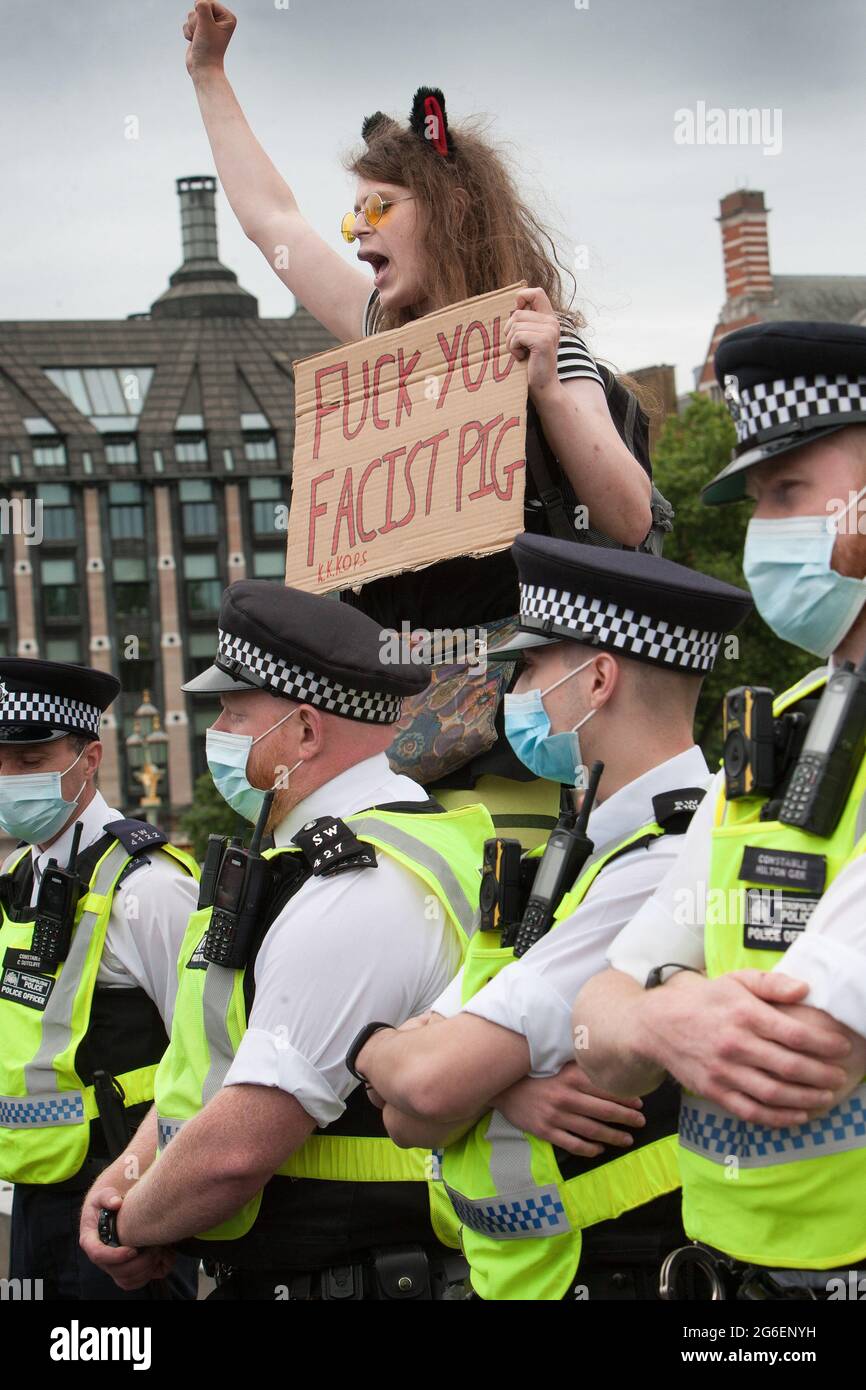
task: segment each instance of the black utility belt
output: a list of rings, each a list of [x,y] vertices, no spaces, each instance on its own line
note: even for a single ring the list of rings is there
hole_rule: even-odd
[[[716,1301],[821,1301],[842,1296],[838,1291],[848,1289],[852,1282],[859,1288],[861,1276],[857,1272],[866,1270],[866,1259],[845,1267],[822,1270],[783,1268],[745,1263],[699,1241],[671,1253],[663,1263],[661,1273],[662,1297],[672,1301],[704,1299]]]
[[[445,1287],[460,1283],[468,1277],[468,1265],[459,1252],[441,1249],[430,1252],[419,1244],[375,1249],[360,1255],[352,1262],[303,1272],[281,1269],[247,1269],[203,1260],[205,1272],[221,1287],[231,1283],[240,1296],[293,1301],[342,1300],[347,1301],[421,1301],[442,1298]]]

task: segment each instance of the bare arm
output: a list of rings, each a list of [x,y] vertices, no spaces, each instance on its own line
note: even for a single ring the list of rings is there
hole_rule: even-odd
[[[777,1126],[800,1125],[837,1103],[851,1088],[850,1068],[860,1065],[849,1031],[824,1012],[799,1004],[809,988],[803,983],[772,972],[741,970],[710,980],[695,972],[681,971],[660,988],[645,991],[629,976],[611,969],[591,979],[576,999],[573,1016],[580,1062],[595,1082],[616,1093],[654,1089],[667,1070],[689,1090],[711,1099],[746,1121]]]
[[[375,1032],[357,1057],[357,1066],[383,1100],[407,1116],[434,1123],[434,1127],[462,1124],[487,1109],[493,1096],[526,1074],[530,1066],[529,1046],[524,1036],[470,1014],[462,1013],[450,1019],[434,1019],[419,1027],[418,1020],[411,1020],[412,1027]]]
[[[581,504],[586,506],[590,524],[624,545],[638,545],[644,540],[653,521],[650,508],[651,484],[644,470],[622,441],[611,418],[603,388],[595,381],[576,379],[553,384],[536,402],[546,437]]]
[[[197,1234],[227,1219],[260,1190],[292,1152],[301,1145],[316,1126],[294,1097],[278,1088],[242,1084],[225,1087],[176,1135],[160,1158],[125,1197],[118,1220],[118,1235],[124,1245],[136,1247],[169,1244]]]
[[[225,7],[198,0],[184,27],[184,36],[190,40],[186,58],[221,184],[245,235],[257,245],[277,275],[319,321],[341,341],[355,341],[360,335],[362,314],[373,284],[367,275],[349,265],[312,227],[300,212],[294,194],[253,134],[225,73],[222,59],[236,24],[235,16]]]

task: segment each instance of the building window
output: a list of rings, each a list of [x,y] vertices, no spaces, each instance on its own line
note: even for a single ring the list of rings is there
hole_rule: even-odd
[[[133,428],[145,401],[154,373],[153,367],[99,367],[93,368],[44,368],[45,373],[57,388],[63,392],[81,414],[85,415],[100,432]]]
[[[112,506],[109,511],[110,523],[110,535],[113,540],[144,539],[144,512],[142,506]]]
[[[42,505],[42,529],[43,539],[50,542],[73,542],[76,537],[76,513],[71,501],[71,492],[69,486],[64,484],[43,485],[37,492],[36,498]]]
[[[275,437],[272,433],[259,432],[244,436],[244,450],[245,458],[250,461],[276,461],[278,456]]]
[[[144,539],[145,529],[145,513],[141,485],[134,482],[110,484],[108,491],[109,513],[109,529],[112,540],[131,540]]]
[[[213,487],[210,481],[201,479],[194,480],[182,480],[179,485],[179,496],[181,507],[183,534],[188,537],[214,537],[219,531],[219,518],[217,505],[213,498]]]
[[[67,462],[65,444],[61,441],[52,441],[33,445],[33,464],[38,467],[53,468],[65,467]]]
[[[45,644],[45,658],[53,661],[82,663],[81,644],[78,638],[72,637],[47,638]]]
[[[205,632],[191,631],[186,642],[186,650],[189,673],[188,680],[198,675],[213,664],[216,653],[216,641],[215,634],[209,631]]]
[[[275,578],[284,579],[286,570],[286,555],[284,550],[265,550],[255,551],[253,555],[253,575],[258,578]]]
[[[42,558],[41,565],[42,596],[45,616],[48,619],[62,619],[78,617],[80,612],[79,604],[80,592],[74,559]]]
[[[284,515],[287,504],[284,497],[283,480],[276,477],[250,478],[248,485],[251,508],[251,523],[253,536],[266,536],[285,531]]]
[[[207,443],[205,437],[200,435],[191,434],[187,436],[175,435],[175,458],[177,463],[208,462]]]
[[[131,464],[135,465],[138,461],[138,454],[137,443],[135,439],[121,441],[105,441],[105,452],[106,462],[110,465]]]
[[[183,555],[183,570],[186,588],[188,610],[192,614],[215,613],[219,607],[223,586],[218,576],[216,555],[204,553]]]
[[[147,571],[147,563],[145,557],[119,556],[112,561],[112,574],[117,618],[148,616],[150,609],[150,595]]]
[[[9,609],[8,592],[5,586],[0,586],[0,623],[5,624],[9,622]]]

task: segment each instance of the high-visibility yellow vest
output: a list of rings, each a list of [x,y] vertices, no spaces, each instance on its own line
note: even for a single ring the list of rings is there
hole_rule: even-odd
[[[115,888],[134,854],[113,836],[94,866],[87,889],[78,900],[69,954],[54,970],[44,969],[30,953],[34,928],[33,910],[29,905],[9,906],[10,880],[31,852],[29,846],[7,860],[2,878],[7,881],[0,913],[0,1179],[19,1183],[52,1185],[78,1174],[91,1146],[91,1123],[99,1115],[90,1073],[100,1068],[116,1076],[127,1109],[152,1101],[156,1066],[168,1041],[158,1010],[142,989],[102,989],[96,985]],[[148,852],[166,853],[195,879],[200,873],[193,858],[164,841]],[[124,1040],[97,1056],[94,1036],[104,1040],[110,1031]]]
[[[204,907],[192,915],[179,961],[179,987],[170,1044],[158,1070],[155,1087],[159,1146],[162,1150],[187,1120],[199,1112],[221,1087],[248,1026],[244,981],[254,962],[234,971],[207,962],[198,950],[207,930],[212,909]],[[417,874],[441,905],[464,951],[478,904],[484,841],[494,834],[488,813],[477,804],[457,811],[425,814],[371,810],[344,818],[359,840],[370,844]],[[378,1114],[364,1098],[364,1105],[376,1115],[377,1135],[330,1133],[334,1126],[315,1132],[281,1166],[268,1188],[285,1177],[351,1184],[427,1184],[430,1218],[437,1238],[456,1247],[456,1224],[428,1149],[400,1150],[387,1136]],[[260,1192],[220,1225],[198,1236],[195,1243],[234,1242],[226,1259],[243,1263],[242,1238],[252,1234],[264,1195]],[[265,851],[269,859],[300,853],[293,847]]]
[[[846,1101],[806,1125],[775,1129],[739,1119],[714,1102],[687,1092],[683,1093],[679,1133],[684,1225],[689,1236],[743,1261],[775,1268],[827,1269],[866,1258],[866,1084],[862,1084]],[[723,790],[717,801],[707,893],[705,939],[707,974],[711,978],[746,967],[771,970],[804,926],[816,902],[854,853],[863,853],[866,822],[866,762],[864,758],[834,833],[825,839],[759,816],[766,798],[759,796],[726,801]],[[824,671],[806,677],[775,702],[776,715],[824,687]]]
[[[459,1140],[444,1150],[442,1169],[446,1190],[462,1223],[461,1242],[470,1265],[473,1289],[486,1300],[559,1300],[565,1295],[579,1267],[583,1229],[619,1216],[679,1187],[676,1157],[675,1099],[670,1093],[645,1104],[646,1128],[634,1133],[634,1148],[614,1158],[607,1152],[595,1159],[572,1159],[562,1167],[581,1170],[565,1177],[552,1144],[518,1129],[496,1111],[491,1111]],[[665,833],[663,826],[653,821],[616,844],[604,848],[590,858],[572,889],[564,896],[555,913],[552,929],[576,912],[596,878],[611,861]],[[511,948],[500,945],[498,932],[476,932],[471,940],[463,975],[464,1004],[514,958]]]

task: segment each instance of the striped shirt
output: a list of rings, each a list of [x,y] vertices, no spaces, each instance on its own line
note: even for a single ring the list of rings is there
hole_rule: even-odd
[[[560,337],[557,355],[558,376],[562,381],[581,378],[592,380],[604,388],[604,382],[593,358],[570,319],[565,314],[557,314],[560,324]],[[379,330],[383,313],[377,290],[374,286],[366,304],[362,324],[362,336],[369,336]]]

